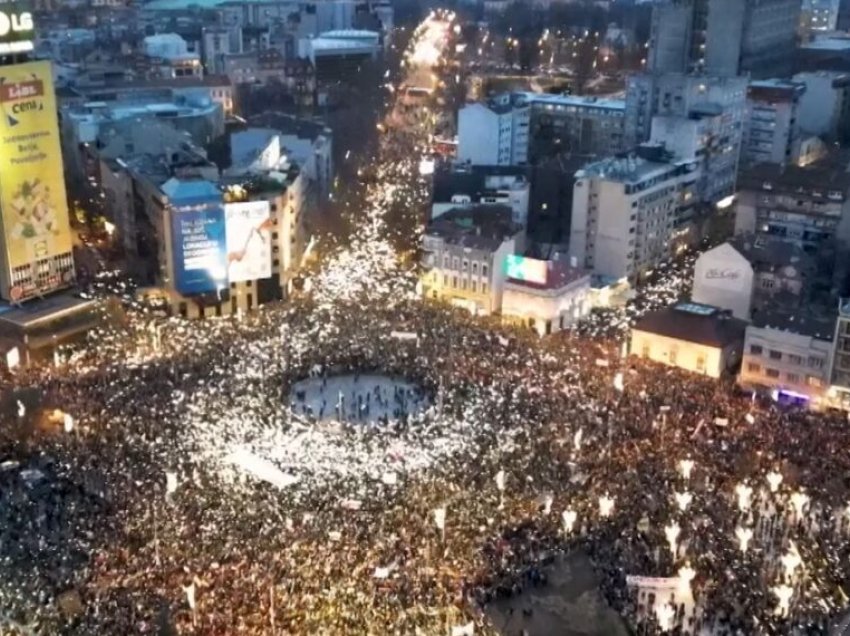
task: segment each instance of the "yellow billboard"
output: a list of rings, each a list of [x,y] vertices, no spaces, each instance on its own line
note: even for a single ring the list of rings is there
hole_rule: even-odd
[[[72,247],[57,118],[57,110],[50,61],[37,61],[0,67],[0,214],[2,218],[10,286],[9,295],[15,300],[66,285],[73,276],[73,271],[67,271],[71,258]]]

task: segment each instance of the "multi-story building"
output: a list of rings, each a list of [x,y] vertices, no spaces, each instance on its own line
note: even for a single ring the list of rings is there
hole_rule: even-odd
[[[650,143],[662,145],[680,159],[694,161],[700,169],[696,190],[696,197],[702,202],[714,204],[734,194],[738,166],[740,134],[737,129],[729,126],[725,117],[715,108],[706,109],[694,108],[689,117],[671,116],[657,116],[653,118]]]
[[[444,300],[456,306],[463,307],[475,314],[489,314],[500,311],[506,277],[505,261],[508,256],[523,251],[525,238],[523,228],[511,220],[511,209],[504,206],[478,206],[448,211],[428,224],[423,241],[423,260],[424,272],[421,280],[423,297]]]
[[[473,165],[498,166],[523,165],[528,163],[528,154],[530,111],[528,106],[517,106],[509,103],[475,103],[467,105],[460,109],[458,115],[458,143],[457,160]]]
[[[759,164],[741,172],[738,181],[738,191],[736,203],[735,234],[750,234],[759,237],[779,237],[798,246],[808,253],[822,255],[828,250],[838,249],[850,241],[850,183],[847,178],[847,155],[839,152],[804,167],[772,164]]]
[[[831,141],[839,141],[846,140],[850,134],[850,74],[831,71],[817,71],[796,74],[793,78],[795,82],[800,82],[806,86],[805,92],[800,98],[798,114],[800,129],[806,133],[823,137]]]
[[[705,71],[711,75],[732,76],[748,74],[754,77],[782,76],[790,74],[793,65],[800,8],[800,0],[662,0],[654,5],[650,36],[650,49],[646,66],[649,71],[663,73],[672,72]]]
[[[805,94],[806,87],[805,83],[782,80],[761,80],[750,82],[747,93],[747,118],[741,154],[742,162],[752,164],[764,162],[782,164],[796,164],[800,162],[801,140],[799,113],[800,98]]]
[[[527,228],[530,196],[530,184],[523,174],[502,174],[497,171],[489,173],[482,171],[441,171],[435,174],[431,211],[431,218],[436,218],[449,210],[485,204],[496,204],[508,206],[512,212],[512,221]]]
[[[831,384],[829,395],[833,402],[846,408],[850,407],[850,298],[841,298],[838,304],[838,316],[836,322],[833,344],[832,361],[830,373]]]
[[[233,27],[216,26],[214,27],[205,27],[202,32],[202,43],[203,63],[206,73],[215,74],[225,74],[225,60],[229,55],[243,53],[243,32],[241,28]]]
[[[796,311],[792,313],[773,311],[764,311],[755,316],[746,330],[743,360],[738,383],[746,388],[768,392],[778,401],[803,402],[817,407],[830,386],[830,374],[836,316]]]
[[[200,160],[196,165],[168,165],[169,157],[157,160],[142,156],[129,161],[120,160],[109,163],[110,177],[103,182],[109,200],[124,201],[129,208],[123,215],[133,219],[133,236],[127,239],[136,243],[135,251],[142,261],[150,264],[149,283],[154,287],[147,293],[163,299],[174,313],[191,318],[227,315],[252,310],[264,302],[288,296],[294,276],[300,266],[307,241],[305,185],[298,167],[283,156],[268,151],[260,163],[234,168],[215,180],[207,179],[211,167]]]
[[[108,103],[104,102],[89,102],[81,106],[71,106],[62,110],[62,142],[67,171],[81,179],[90,176],[87,167],[91,153],[100,139],[112,135],[125,133],[136,127],[143,127],[146,123],[167,121],[169,125],[178,130],[187,132],[195,144],[203,147],[224,133],[224,117],[220,105],[204,99],[181,99],[146,102],[128,101]],[[133,149],[129,148],[126,155],[133,155]]]
[[[722,118],[721,136],[728,139],[728,144],[736,148],[740,147],[746,113],[746,101],[747,79],[742,77],[713,77],[698,75],[686,75],[678,73],[658,74],[641,73],[628,77],[624,121],[625,149],[630,148],[650,138],[653,118],[659,116],[688,118],[712,113]]]
[[[765,311],[781,308],[788,311],[797,310],[805,306],[811,297],[811,286],[816,276],[816,264],[812,256],[803,252],[800,247],[781,238],[750,235],[737,235],[730,240],[701,254],[695,263],[692,299],[696,302],[711,305],[730,310],[735,317],[747,320]]]
[[[643,146],[638,149],[640,154],[609,158],[589,165],[576,174],[572,212],[572,223],[569,252],[579,265],[601,275],[615,279],[626,278],[633,282],[670,255],[675,248],[680,209],[694,199],[694,191],[700,174],[696,162],[676,160],[658,146]]]
[[[544,158],[562,153],[567,154],[591,156],[605,155],[625,149],[623,142],[624,101],[616,99],[520,92],[512,92],[493,97],[487,104],[480,103],[470,104],[460,110],[458,124],[458,159],[476,165],[521,165],[525,163],[535,163]]]
[[[144,37],[142,49],[145,55],[157,69],[159,76],[164,78],[203,77],[203,70],[199,54],[194,51],[189,50],[188,43],[179,35],[175,33],[164,33]]]
[[[286,58],[276,48],[228,55],[223,58],[224,73],[235,86],[244,85],[251,87],[265,87],[271,83],[275,83],[285,88],[294,99],[297,105],[312,106],[315,102],[315,95],[317,86],[315,69],[308,59],[300,58]]]

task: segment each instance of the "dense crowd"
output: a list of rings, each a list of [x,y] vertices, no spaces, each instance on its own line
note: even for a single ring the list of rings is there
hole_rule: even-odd
[[[546,338],[410,298],[414,286],[385,236],[387,210],[422,193],[388,185],[408,179],[416,157],[378,168],[380,182],[358,238],[324,265],[302,296],[244,317],[198,322],[142,318],[131,310],[128,323],[94,333],[84,347],[70,349],[57,364],[37,365],[7,377],[0,442],[0,628],[35,634],[446,634],[495,633],[485,614],[490,602],[547,585],[549,564],[560,552],[583,551],[591,558],[607,602],[640,633],[771,634],[821,633],[846,604],[850,570],[849,428],[844,416],[783,410],[751,399],[724,383],[623,356],[615,337],[636,313],[676,292],[662,283],[618,313],[599,315],[582,332]],[[372,393],[393,406],[416,394],[427,407],[401,411],[406,425],[359,426],[351,397],[345,427],[318,426],[316,414],[291,408],[305,378],[326,383],[351,375],[382,375],[415,387],[410,394]],[[682,581],[669,603],[630,583],[630,575]]]
[[[329,313],[306,301],[244,319],[169,331],[155,354],[144,331],[136,342],[151,360],[128,365],[111,345],[79,355],[69,368],[35,370],[13,378],[17,385],[38,389],[43,406],[73,414],[73,431],[42,423],[34,433],[3,445],[0,602],[5,616],[42,633],[108,634],[153,631],[158,621],[173,622],[180,633],[285,633],[432,633],[473,620],[487,634],[480,608],[500,590],[542,583],[539,567],[557,551],[585,549],[600,572],[606,597],[626,618],[657,623],[654,613],[641,614],[637,591],[627,588],[625,575],[674,576],[686,561],[695,572],[690,628],[711,626],[711,633],[790,633],[793,624],[818,634],[845,602],[842,590],[850,577],[847,429],[845,417],[776,410],[738,395],[721,383],[621,357],[617,348],[567,336],[544,341],[439,307],[403,302],[388,308],[340,305]],[[359,431],[354,427],[329,432],[301,457],[275,446],[279,430],[305,434],[284,399],[293,383],[316,372],[323,374],[379,372],[407,379],[431,396],[432,407],[405,427]],[[230,459],[240,447],[294,477],[287,487],[246,472]],[[788,613],[781,617],[773,588],[787,582],[795,589]],[[793,542],[803,564],[785,574],[779,562]],[[676,555],[668,549],[664,530],[674,519],[681,528]],[[745,553],[735,535],[738,526],[756,530]],[[9,409],[5,428],[14,429],[31,416]],[[74,612],[56,602],[69,590],[80,599]],[[751,504],[742,508],[738,485],[752,487]],[[693,496],[685,511],[675,505],[676,492]],[[766,474],[783,475],[776,492],[771,492]],[[392,331],[416,333],[416,341],[392,338]],[[679,463],[689,457],[695,465],[686,479]],[[446,510],[443,530],[434,521],[434,510]],[[195,611],[188,607],[186,589],[194,585]],[[807,498],[799,514],[794,499],[799,491]],[[429,446],[457,434],[458,444]],[[563,512],[573,511],[576,521],[567,528]],[[600,498],[614,502],[603,517]],[[167,488],[168,473],[176,475],[176,488]],[[622,392],[613,378],[623,373]]]

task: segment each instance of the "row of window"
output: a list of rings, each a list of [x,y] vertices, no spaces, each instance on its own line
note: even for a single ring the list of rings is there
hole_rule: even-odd
[[[481,294],[488,294],[488,286],[487,282],[481,282],[480,284],[475,280],[469,280],[455,276],[450,277],[443,273],[443,287],[450,287],[453,289],[459,289],[465,291],[468,289],[473,293],[479,293],[479,288]]]
[[[785,381],[792,384],[800,384],[803,379],[800,373],[786,372],[783,377]],[[775,380],[779,380],[783,375],[779,370],[774,368],[766,367],[763,370],[763,375],[768,378]],[[823,382],[818,376],[805,375],[805,383],[810,386],[818,388],[823,386]],[[762,366],[757,363],[749,362],[746,367],[749,374],[758,375],[762,373]]]
[[[768,357],[772,360],[780,361],[784,359],[790,364],[801,366],[805,364],[811,368],[820,369],[824,367],[825,359],[810,355],[806,361],[802,356],[796,354],[786,353],[776,350],[770,349],[767,353]],[[764,355],[764,346],[752,344],[749,349],[749,354],[760,356]]]
[[[443,255],[443,269],[451,269],[465,273],[470,271],[472,275],[477,276],[479,271],[479,264],[476,260],[471,262],[465,258],[461,260],[458,256],[451,259],[451,268],[450,265],[450,259],[448,255]],[[480,263],[481,276],[488,277],[489,267],[487,263]]]

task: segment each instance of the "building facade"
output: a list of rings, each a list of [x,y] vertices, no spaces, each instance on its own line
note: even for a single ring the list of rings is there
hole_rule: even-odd
[[[458,161],[475,166],[500,166],[523,165],[528,163],[530,110],[527,106],[515,107],[511,104],[492,104],[474,103],[462,107],[458,114]]]
[[[512,221],[510,210],[501,206],[497,209],[488,209],[484,206],[448,211],[428,224],[423,241],[423,262],[424,271],[421,281],[423,298],[442,300],[476,314],[489,314],[497,312],[501,309],[506,277],[505,264],[506,258],[524,248],[524,234],[522,228]]]
[[[810,254],[821,253],[827,248],[839,248],[850,240],[850,210],[848,200],[847,162],[845,156],[840,153],[804,167],[794,166],[783,167],[775,164],[760,164],[740,172],[735,207],[735,234],[749,234],[762,238],[778,237],[795,244]]]
[[[796,164],[800,162],[801,152],[801,136],[799,116],[800,99],[805,95],[806,87],[804,83],[781,80],[764,80],[751,82],[747,91],[747,110],[746,125],[741,154],[743,163],[752,164],[764,162],[782,164]]]
[[[741,359],[745,333],[746,323],[714,307],[693,303],[678,303],[672,307],[648,314],[637,322],[632,329],[630,343],[630,353],[645,359],[715,378],[732,373]]]
[[[791,314],[765,312],[756,317],[753,323],[747,327],[743,361],[738,383],[747,388],[771,393],[776,400],[804,401],[814,406],[822,400],[830,385],[830,373],[835,323],[834,316],[821,318],[799,313]]]
[[[830,141],[839,141],[846,140],[850,131],[850,75],[834,71],[815,71],[795,74],[793,80],[806,86],[805,92],[800,98],[798,114],[800,127],[803,132],[820,136]]]
[[[542,336],[571,328],[589,313],[592,308],[591,276],[589,272],[568,265],[562,261],[536,261],[522,257],[512,257],[521,264],[517,266],[522,270],[524,261],[531,260],[536,264],[542,263],[543,267],[537,268],[546,275],[533,279],[521,276],[515,279],[509,267],[502,300],[501,313],[505,320],[531,329]]]
[[[722,125],[719,134],[734,148],[740,148],[746,114],[746,101],[747,79],[742,77],[715,77],[674,73],[660,74],[640,73],[629,76],[627,80],[624,125],[625,148],[630,148],[651,138],[653,118],[657,116],[687,118],[711,115],[721,116]]]
[[[786,76],[792,72],[801,5],[799,0],[661,0],[654,4],[650,32],[650,48],[647,61],[647,70],[660,73],[702,71],[712,75],[727,76],[749,75],[753,77]]]
[[[632,283],[670,255],[674,247],[679,209],[693,198],[699,174],[695,162],[672,160],[656,153],[655,161],[634,155],[611,158],[590,164],[576,174],[573,203],[569,254],[579,265],[598,274],[614,279],[626,278]]]

